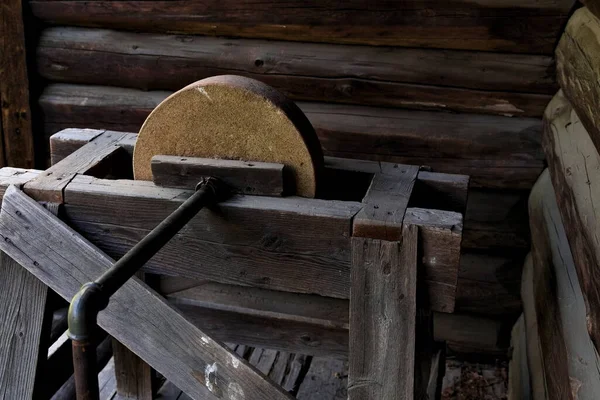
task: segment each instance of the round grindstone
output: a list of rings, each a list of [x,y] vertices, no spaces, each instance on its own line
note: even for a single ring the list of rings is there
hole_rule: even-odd
[[[134,151],[133,163],[134,179],[152,180],[151,159],[154,155],[167,155],[284,163],[295,182],[295,194],[306,197],[314,197],[317,190],[317,177],[323,166],[323,154],[318,138],[310,122],[297,106],[278,91],[258,81],[242,77],[225,75],[200,80],[174,93],[157,106],[148,117],[140,130]]]

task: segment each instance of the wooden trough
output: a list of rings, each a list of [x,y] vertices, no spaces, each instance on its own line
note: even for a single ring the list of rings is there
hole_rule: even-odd
[[[231,342],[314,355],[349,358],[348,394],[350,399],[411,398],[426,388],[433,350],[434,333],[438,320],[442,325],[454,308],[468,177],[424,171],[415,166],[334,158],[326,158],[325,191],[320,198],[237,196],[197,216],[144,267],[146,283],[134,278],[117,293],[99,319],[99,326],[193,398],[266,398],[287,396],[219,342]],[[84,282],[92,280],[128,250],[190,195],[191,190],[158,186],[152,182],[131,180],[131,155],[137,135],[111,131],[69,129],[53,135],[51,142],[53,166],[45,171],[1,168],[0,183],[4,197],[0,229],[3,267],[12,269],[2,285],[18,287],[22,296],[11,296],[2,307],[12,313],[25,303],[42,312],[27,314],[25,340],[3,349],[10,365],[30,372],[17,382],[8,383],[8,392],[38,387],[45,378],[35,371],[45,358],[38,349],[46,334],[43,322],[47,286],[69,300]],[[57,211],[63,223],[37,206],[33,200]],[[155,171],[154,181],[162,182],[157,173],[173,173],[163,166]],[[26,270],[44,282],[42,286]],[[116,370],[127,370],[126,364]]]

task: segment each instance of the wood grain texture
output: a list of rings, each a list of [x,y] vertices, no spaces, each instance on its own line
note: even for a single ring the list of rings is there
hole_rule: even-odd
[[[532,230],[532,248],[534,301],[538,325],[537,330],[539,337],[543,371],[545,378],[548,399],[584,399],[596,397],[600,387],[600,358],[588,329],[595,322],[589,320],[583,289],[588,284],[578,279],[578,270],[575,265],[566,226],[562,222],[561,213],[551,181],[550,174],[547,170],[540,178],[534,187],[529,203],[530,219]]]
[[[128,347],[191,396],[204,397],[239,398],[240,392],[247,398],[290,398],[244,361],[192,325],[150,288],[135,278],[126,283],[112,298],[108,308],[99,315],[98,322],[106,331]],[[0,230],[4,236],[2,250],[17,258],[18,262],[65,298],[71,298],[82,284],[93,279],[113,264],[112,260],[13,186],[4,195],[2,210],[0,214]],[[63,255],[70,254],[68,262]],[[44,241],[34,239],[45,236]],[[146,333],[141,338],[140,332]],[[165,322],[157,325],[157,321]]]
[[[0,93],[2,116],[2,130],[3,154],[0,158],[2,166],[6,165],[25,168],[34,168],[34,142],[32,126],[32,118],[29,99],[29,87],[25,43],[25,32],[23,20],[22,0],[7,0],[2,2],[2,12],[0,16],[0,61]]]
[[[205,158],[170,156],[159,155],[152,158],[152,181],[159,186],[187,189],[193,190],[203,178],[212,177],[217,178],[227,185],[231,193],[237,193],[253,195],[282,196],[284,192],[284,164],[253,161],[225,160]]]
[[[393,1],[383,1],[374,6],[362,0],[352,1],[346,8],[333,1],[295,1],[286,3],[250,1],[241,5],[232,1],[211,1],[200,3],[175,3],[163,1],[93,1],[85,4],[69,1],[45,1],[31,0],[30,4],[34,15],[44,21],[61,25],[97,26],[142,31],[189,33],[271,39],[416,47],[430,47],[513,52],[551,53],[562,26],[573,4],[572,0],[518,1],[495,0],[491,1],[460,1],[442,2],[435,0],[424,2],[410,1],[399,4]]]
[[[600,105],[600,63],[597,56],[600,51],[600,19],[587,8],[583,7],[574,13],[567,25],[556,50],[557,66],[557,77],[565,97],[569,100],[586,129],[597,149],[600,149],[600,118],[596,111]]]
[[[568,101],[559,92],[548,106],[545,119],[544,146],[548,159],[548,163],[559,206],[569,241],[582,290],[586,303],[588,327],[589,333],[597,349],[600,345],[600,308],[596,305],[600,303],[600,272],[594,267],[600,260],[600,246],[598,242],[600,226],[595,204],[600,200],[600,193],[596,184],[600,178],[600,157],[586,129]]]
[[[134,353],[118,341],[113,339],[112,344],[112,348],[114,356],[116,382],[118,395],[126,399],[149,400],[153,400],[152,372],[152,368]]]
[[[364,238],[352,238],[353,254],[351,276],[350,318],[348,399],[413,399],[414,375],[417,269],[417,227],[408,225],[402,233],[402,242],[389,242]]]
[[[40,395],[39,390],[43,388],[42,379],[47,356],[45,334],[49,335],[49,325],[45,329],[44,323],[48,288],[39,280],[5,253],[0,251],[0,271],[2,275],[0,282],[0,398],[4,399],[27,400]]]
[[[227,39],[194,36],[152,35],[80,28],[51,28],[43,33],[37,55],[39,73],[50,81],[124,87],[146,90],[177,90],[195,81],[216,75],[233,74],[256,79],[276,88],[293,100],[317,101],[423,109],[438,109],[489,114],[524,116],[540,116],[552,93],[557,90],[551,57],[438,50],[367,47]]]
[[[321,103],[298,103],[300,107],[315,128],[325,154],[331,156],[417,165],[428,165],[438,172],[471,175],[471,186],[485,187],[530,189],[542,170],[544,157],[541,147],[541,120],[533,118],[508,118],[497,116],[393,109]],[[147,116],[170,92],[147,92],[130,89],[66,84],[53,84],[46,88],[39,101],[45,117],[46,134],[50,135],[64,128],[81,127],[137,132]],[[549,98],[542,103],[544,108]]]
[[[123,133],[109,131],[102,134],[58,163],[43,172],[36,178],[25,185],[25,190],[39,201],[48,201],[56,203],[63,203],[63,192],[65,188],[76,175],[85,173],[96,174],[103,176],[102,172],[107,172],[111,170],[113,163],[117,165],[117,159],[121,150],[118,141],[124,137]]]
[[[416,166],[396,164],[391,173],[379,173],[375,174],[363,200],[364,206],[353,219],[353,236],[392,241],[397,241],[401,239],[405,214],[419,170]]]

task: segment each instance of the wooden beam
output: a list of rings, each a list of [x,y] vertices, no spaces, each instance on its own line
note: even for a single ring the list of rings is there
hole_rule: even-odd
[[[548,163],[566,233],[572,248],[573,258],[587,307],[587,323],[589,334],[594,342],[596,349],[600,349],[600,276],[600,270],[595,266],[600,264],[600,246],[596,240],[600,235],[600,220],[597,216],[596,204],[600,203],[600,189],[597,184],[600,180],[600,156],[587,131],[568,101],[559,92],[548,106],[544,122],[544,148],[548,158]]]
[[[427,165],[437,172],[471,175],[471,186],[503,189],[512,188],[529,190],[544,167],[544,156],[541,147],[541,122],[539,118],[507,118],[499,116],[394,109],[323,103],[309,103],[300,102],[299,106],[315,128],[326,155],[338,157],[416,165]],[[79,85],[55,84],[47,87],[40,99],[48,134],[76,126],[134,132],[138,131],[147,116],[171,92],[148,92],[130,89]],[[548,98],[543,100],[543,108],[549,102]]]
[[[376,173],[368,190],[362,201],[365,205],[353,219],[353,236],[392,241],[400,240],[402,236],[403,226],[406,211],[419,170],[417,166],[403,165],[395,165],[396,169],[392,169],[394,174]]]
[[[112,346],[114,356],[117,391],[118,395],[126,399],[149,400],[153,400],[152,372],[152,368],[133,352],[116,340],[113,339]]]
[[[407,226],[402,233],[402,242],[389,242],[365,238],[352,238],[352,258],[350,314],[348,399],[413,399],[414,379],[417,267],[417,226]]]
[[[188,394],[198,397],[237,399],[241,394],[247,398],[263,398],[286,399],[290,397],[241,359],[192,325],[153,291],[135,277],[126,283],[112,298],[108,308],[100,313],[98,320],[100,326],[132,350]],[[0,214],[0,231],[3,237],[1,249],[16,258],[18,262],[66,299],[71,298],[82,284],[95,278],[112,265],[113,261],[63,223],[45,211],[34,201],[12,186],[4,194],[2,210]],[[140,332],[144,332],[144,340],[140,340]],[[156,321],[165,321],[157,325]]]
[[[46,350],[48,345],[45,339],[49,336],[49,321],[45,317],[48,288],[33,275],[23,268],[4,252],[0,252],[0,268],[2,275],[0,282],[0,399],[30,400],[35,395],[39,396],[44,389],[43,384],[43,374],[47,356]]]
[[[197,37],[192,40],[181,40],[180,36],[143,34],[105,30],[61,27],[43,31],[37,53],[38,69],[42,76],[53,82],[77,83],[151,90],[177,90],[197,80],[220,74],[235,74],[257,79],[281,91],[293,100],[315,101],[421,109],[430,109],[517,116],[540,116],[551,96],[557,89],[553,74],[549,74],[553,61],[550,56],[514,55],[445,50],[386,48]],[[445,68],[437,68],[441,62]]]
[[[22,0],[6,0],[1,5],[2,11],[0,15],[0,55],[0,93],[2,116],[2,130],[3,154],[0,158],[0,162],[2,166],[6,165],[25,168],[34,168],[34,144],[32,126],[32,118],[29,100],[29,85],[28,80],[22,5]]]
[[[62,0],[48,1],[35,0],[30,2],[34,16],[55,25],[99,26],[114,29],[243,37],[312,42],[348,43],[413,47],[430,47],[509,52],[551,54],[560,31],[574,2],[570,0],[518,1],[495,0],[475,3],[463,1],[455,2],[435,1],[427,6],[436,12],[423,13],[418,1],[382,3],[374,7],[367,2],[354,2],[352,8],[344,8],[334,1],[307,3],[299,0],[283,5],[276,1],[248,3],[249,8],[242,8],[233,0],[175,4],[167,1],[154,1],[141,3],[134,1],[97,1],[87,4]],[[275,22],[273,15],[279,16]]]
[[[202,179],[208,177],[214,177],[219,179],[228,186],[232,193],[239,193],[253,195],[282,196],[284,192],[284,164],[249,161],[209,159],[205,158],[158,155],[153,157],[151,163],[153,182],[160,186],[193,190]]]
[[[596,111],[600,106],[600,62],[598,62],[597,55],[600,51],[600,19],[585,7],[576,11],[570,19],[561,38],[556,50],[557,66],[557,77],[565,96],[569,100],[590,136],[597,150],[600,150],[600,117]]]

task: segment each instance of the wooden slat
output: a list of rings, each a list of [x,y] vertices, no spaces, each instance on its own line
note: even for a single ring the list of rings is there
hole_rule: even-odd
[[[30,400],[35,395],[40,395],[39,390],[43,390],[43,384],[42,379],[47,355],[46,351],[48,344],[45,340],[45,334],[49,334],[49,329],[45,329],[45,316],[48,288],[44,284],[22,267],[4,252],[0,252],[0,271],[2,275],[0,282],[0,399]]]
[[[282,196],[284,192],[284,164],[268,163],[255,161],[225,160],[190,157],[184,157],[159,155],[153,157],[151,163],[153,182],[159,186],[187,189],[193,190],[204,177],[214,177],[226,184],[231,192],[254,195]]]
[[[438,109],[489,114],[528,116],[540,116],[551,95],[557,88],[551,69],[552,58],[545,56],[486,54],[458,51],[367,47],[195,37],[184,40],[175,35],[152,35],[104,30],[60,27],[43,32],[37,53],[39,74],[51,81],[123,87],[147,90],[177,90],[197,80],[220,74],[235,74],[257,79],[278,89],[294,100],[321,101],[425,109]]]
[[[31,0],[30,5],[35,16],[50,23],[62,25],[97,26],[144,31],[188,33],[287,40],[417,47],[430,47],[513,52],[551,53],[559,33],[573,4],[573,0],[515,1],[498,0],[470,2],[466,1],[445,2],[432,0],[424,4],[417,1],[402,2],[386,1],[374,5],[364,1],[354,1],[344,8],[334,1],[295,1],[282,4],[276,1],[250,1],[241,6],[235,1],[211,1],[199,3],[174,3],[166,1],[95,1],[83,4],[64,0],[47,1]]]
[[[119,342],[113,339],[112,346],[114,357],[115,371],[117,391],[118,395],[125,398],[130,398],[140,400],[153,400],[152,375],[152,371],[151,367],[135,354]]]
[[[376,173],[368,190],[362,201],[365,205],[353,219],[353,236],[392,241],[401,240],[405,214],[419,170],[417,166],[397,165],[393,174]]]
[[[2,150],[3,154],[0,158],[0,164],[25,168],[34,168],[34,143],[32,125],[32,118],[29,99],[29,89],[25,43],[25,31],[23,21],[23,12],[22,0],[7,0],[2,2],[2,12],[0,16],[0,61],[0,94],[2,115],[3,143]]]
[[[350,320],[348,399],[413,399],[414,376],[417,266],[417,227],[407,225],[402,234],[401,242],[388,242],[364,238],[352,238],[353,255],[351,277]]]
[[[428,165],[438,172],[453,173],[471,175],[471,186],[503,188],[520,188],[529,190],[543,169],[544,156],[541,147],[541,120],[533,118],[507,118],[498,116],[417,111],[321,103],[298,103],[315,128],[326,155],[367,160],[385,161],[416,165]],[[44,113],[47,134],[54,133],[64,128],[80,127],[138,131],[148,114],[167,96],[170,92],[147,92],[130,89],[78,85],[56,84],[47,87],[39,100]],[[543,101],[543,107],[548,103],[549,98]]]
[[[600,52],[600,19],[585,7],[576,11],[570,19],[561,38],[556,50],[557,66],[557,77],[566,98],[568,98],[595,145],[596,149],[600,150],[600,118],[596,111],[600,106],[600,64],[596,55]]]
[[[600,261],[600,247],[598,241],[600,226],[596,205],[600,200],[600,192],[597,184],[600,178],[600,156],[583,124],[567,100],[559,92],[548,106],[545,117],[544,146],[548,159],[548,163],[566,233],[568,237],[580,284],[587,307],[587,323],[589,333],[597,349],[600,348],[600,292],[598,288],[600,284],[600,271],[596,267]]]
[[[188,322],[158,295],[135,277],[126,283],[112,298],[108,308],[99,315],[98,322],[107,332],[123,343],[187,393],[196,397],[239,398],[240,392],[247,398],[290,398],[285,393],[264,378],[242,360]],[[82,284],[95,278],[112,265],[113,261],[93,246],[13,186],[4,195],[2,210],[0,214],[0,230],[4,236],[2,250],[17,258],[19,262],[65,298],[71,298]],[[140,332],[145,333],[141,341]],[[165,321],[157,325],[157,321]]]

